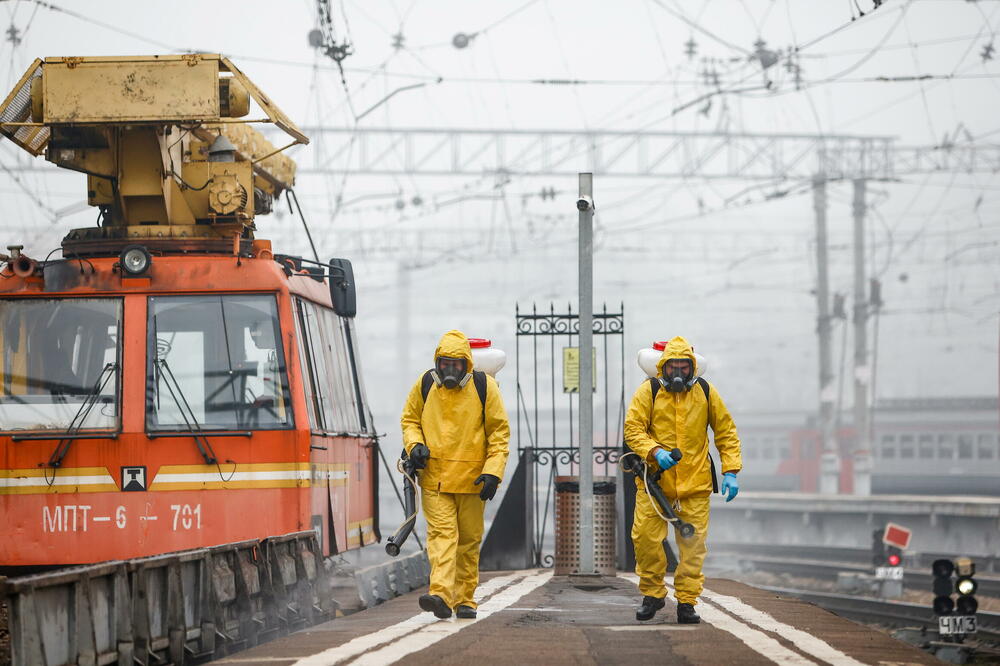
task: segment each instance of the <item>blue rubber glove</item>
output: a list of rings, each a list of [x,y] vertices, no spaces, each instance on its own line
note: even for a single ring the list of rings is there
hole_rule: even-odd
[[[678,461],[672,458],[669,452],[661,448],[655,452],[655,458],[661,469],[667,470],[676,465]]]
[[[737,479],[736,474],[730,472],[723,475],[723,481],[721,491],[726,498],[726,502],[729,502],[737,496],[739,489],[739,485]]]

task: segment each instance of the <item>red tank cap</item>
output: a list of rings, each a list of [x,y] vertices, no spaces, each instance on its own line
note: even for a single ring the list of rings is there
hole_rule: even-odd
[[[491,340],[482,338],[467,338],[471,348],[487,348],[491,347]]]
[[[653,349],[659,351],[663,351],[667,345],[667,341],[657,341],[652,344]]]

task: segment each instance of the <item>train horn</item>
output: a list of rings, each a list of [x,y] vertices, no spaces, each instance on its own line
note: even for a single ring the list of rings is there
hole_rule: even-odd
[[[12,270],[14,274],[21,278],[26,278],[32,276],[36,271],[38,267],[38,262],[30,258],[23,254],[18,254],[18,256],[11,259],[10,264]]]

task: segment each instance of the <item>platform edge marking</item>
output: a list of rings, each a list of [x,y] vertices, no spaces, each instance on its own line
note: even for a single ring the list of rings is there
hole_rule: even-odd
[[[339,663],[354,658],[391,641],[393,641],[416,631],[427,625],[437,623],[438,619],[426,613],[420,613],[407,619],[374,632],[356,637],[343,644],[300,659],[292,666],[325,666]],[[478,587],[475,597],[477,602],[504,587],[527,576],[529,572],[519,572],[489,579]]]
[[[510,606],[551,579],[552,575],[551,571],[530,574],[522,580],[498,593],[491,598],[479,608],[477,618],[465,620],[440,621],[423,627],[420,631],[411,633],[398,641],[375,651],[367,653],[353,662],[354,666],[376,666],[394,663],[408,655],[425,649],[473,625]]]
[[[807,632],[777,620],[768,613],[750,605],[735,597],[706,590],[700,595],[742,619],[763,629],[779,635],[791,642],[799,649],[825,662],[839,666],[866,666],[862,662],[833,647],[821,639]]]
[[[716,628],[731,634],[757,653],[774,663],[801,666],[809,664],[815,665],[815,662],[787,648],[771,637],[731,616],[719,609],[709,604],[705,604],[698,610],[705,621]],[[639,579],[636,574],[620,573],[619,576],[638,585]],[[672,586],[667,585],[668,590],[673,590]]]

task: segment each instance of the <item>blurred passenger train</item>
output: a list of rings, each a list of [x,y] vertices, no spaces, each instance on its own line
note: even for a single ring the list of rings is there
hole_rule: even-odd
[[[874,408],[871,445],[873,462],[872,492],[876,494],[961,495],[1000,495],[1000,427],[997,398],[992,397],[940,398],[882,400]],[[816,492],[818,488],[820,457],[819,435],[814,418],[804,419],[801,413],[735,415],[743,446],[744,468],[740,479],[747,489]],[[842,484],[849,483],[855,434],[853,425],[836,427],[836,437],[842,461]],[[840,421],[849,423],[851,417],[847,413]],[[841,491],[851,490],[842,485]]]

